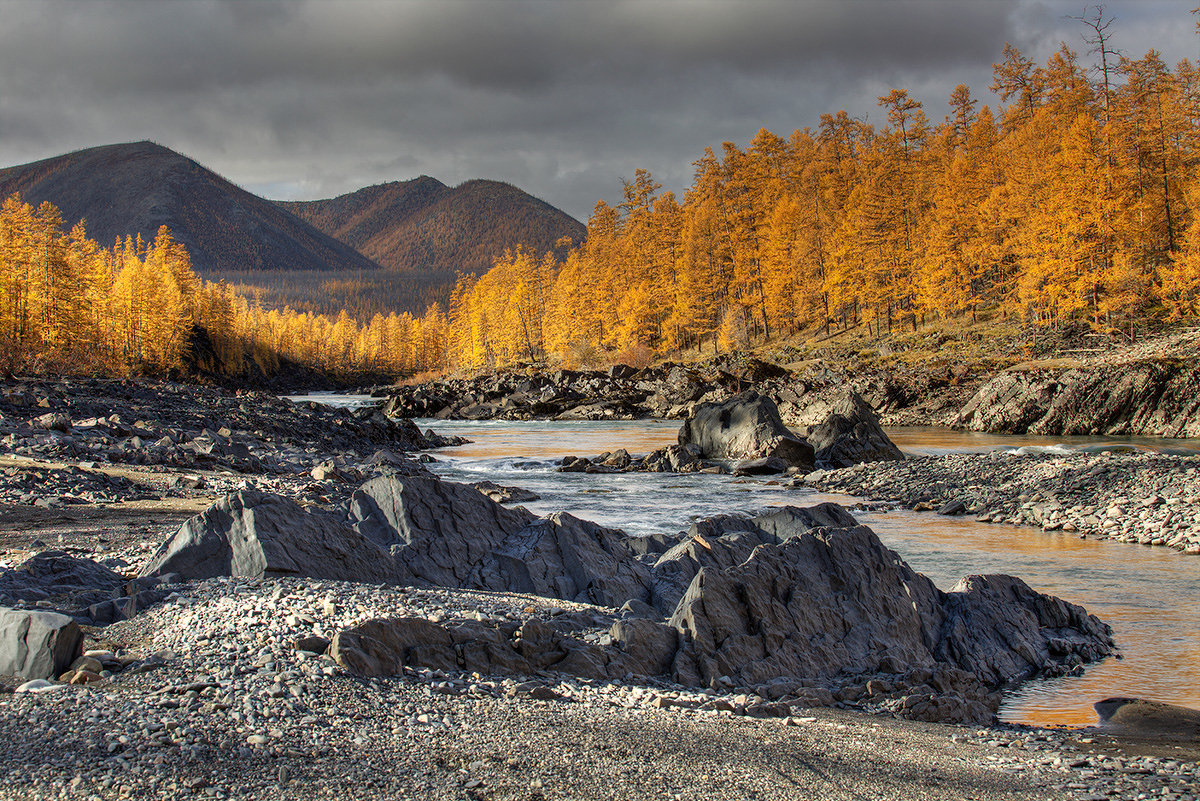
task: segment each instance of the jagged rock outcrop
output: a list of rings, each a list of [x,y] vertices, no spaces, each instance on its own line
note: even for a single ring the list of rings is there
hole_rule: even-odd
[[[304,576],[331,579],[376,582],[394,582],[399,577],[384,548],[343,521],[321,512],[309,512],[288,498],[247,490],[222,498],[200,514],[185,522],[178,532],[158,549],[141,571],[143,577],[173,572],[185,579],[201,579],[224,575],[259,577]]]
[[[945,619],[935,652],[938,659],[969,671],[992,687],[1035,674],[1048,664],[1062,664],[1068,667],[1098,660],[1111,651],[1111,634],[1108,626],[1082,608],[1055,597],[1037,593],[1019,578],[1006,575],[972,575],[959,580],[942,598]]]
[[[791,467],[810,469],[814,462],[814,451],[811,445],[784,426],[775,403],[770,398],[748,391],[721,403],[701,404],[682,425],[678,437],[680,445],[697,445],[703,458],[738,460],[776,458]]]
[[[736,561],[748,544],[743,523],[722,519],[718,525],[723,537],[705,539],[710,565],[699,568],[670,620],[684,635],[685,644],[675,668],[677,675],[705,684],[724,674],[751,685],[771,675],[832,675],[838,673],[891,672],[943,664],[969,672],[989,687],[1030,676],[1048,667],[1089,663],[1112,651],[1111,630],[1080,607],[1035,592],[1018,579],[1008,576],[967,576],[947,594],[937,589],[928,578],[912,570],[866,526],[810,528],[775,510],[774,541],[755,546],[749,557]],[[717,547],[729,549],[728,567],[721,565]]]
[[[386,476],[369,481],[352,495],[345,518],[322,512],[308,512],[290,500],[247,490],[225,498],[183,525],[177,534],[163,545],[143,570],[143,576],[171,572],[189,580],[222,575],[249,576],[307,576],[330,579],[521,592],[611,606],[650,597],[649,569],[632,558],[619,533],[562,513],[540,519],[524,509],[508,509],[469,487],[426,477]]]
[[[781,542],[758,545],[747,559],[728,567],[703,567],[697,572],[670,620],[683,633],[685,645],[676,659],[675,671],[690,684],[708,685],[723,675],[747,686],[780,676],[827,677],[840,673],[865,674],[934,666],[933,650],[943,618],[937,590],[930,581],[912,571],[866,527],[817,528]]]
[[[68,616],[52,612],[23,610],[0,607],[0,675],[21,677],[32,679],[57,677],[79,656],[83,633],[78,624]]]
[[[969,576],[947,594],[916,572],[841,507],[830,503],[804,509],[785,507],[751,518],[727,515],[696,522],[673,546],[669,537],[641,550],[641,560],[603,528],[558,515],[536,520],[498,538],[490,549],[479,540],[468,548],[460,524],[484,531],[507,527],[507,515],[520,524],[520,510],[490,509],[491,519],[456,508],[464,501],[487,502],[470,488],[423,487],[420,501],[409,503],[401,489],[377,479],[370,497],[394,499],[388,531],[405,532],[403,544],[389,546],[398,557],[420,542],[419,553],[437,554],[433,541],[449,541],[458,557],[453,586],[508,589],[617,607],[616,598],[629,599],[605,637],[587,639],[533,621],[459,622],[442,626],[419,620],[370,621],[339,634],[330,653],[345,667],[363,675],[386,675],[409,665],[520,676],[550,669],[587,677],[662,676],[689,686],[760,686],[783,680],[823,681],[836,688],[879,675],[908,676],[901,713],[924,720],[988,721],[998,702],[990,692],[1004,683],[1058,667],[1071,667],[1103,657],[1113,647],[1109,628],[1079,607],[1035,592],[1011,576]],[[421,581],[447,578],[425,567],[418,571]],[[649,569],[648,554],[664,549]],[[431,516],[438,507],[444,510],[436,525]]]
[[[1200,437],[1200,372],[1191,367],[1167,362],[1148,362],[1067,370],[1056,373],[1046,371],[1002,372],[982,386],[960,411],[955,425],[966,429],[999,433],[1133,435],[1177,437]]]
[[[850,390],[842,390],[834,400],[828,413],[821,422],[809,430],[806,439],[815,451],[815,461],[819,468],[841,468],[864,462],[899,460],[904,458],[899,449],[885,433],[873,409],[862,397]]]

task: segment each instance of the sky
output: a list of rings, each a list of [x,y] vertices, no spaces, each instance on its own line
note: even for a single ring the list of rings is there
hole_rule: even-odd
[[[95,145],[150,139],[186,155],[252,192],[274,199],[323,199],[373,184],[430,175],[452,186],[475,177],[507,181],[585,221],[597,200],[620,201],[623,179],[644,167],[667,189],[682,193],[691,182],[694,161],[726,140],[744,146],[762,126],[785,137],[840,109],[877,124],[884,116],[876,101],[894,87],[908,89],[935,122],[947,115],[946,101],[956,83],[967,83],[981,103],[992,104],[991,71],[1008,41],[1041,64],[1064,41],[1091,65],[1084,27],[1070,16],[1095,15],[1096,7],[1080,0],[0,0],[0,166],[16,165]],[[1200,54],[1191,10],[1200,0],[1111,0],[1103,7],[1112,46],[1135,59],[1155,47],[1169,64]]]

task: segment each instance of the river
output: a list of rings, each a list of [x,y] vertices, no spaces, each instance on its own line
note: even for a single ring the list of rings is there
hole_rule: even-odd
[[[1195,707],[1200,706],[1200,559],[1165,549],[1080,538],[1071,534],[900,510],[854,513],[915,568],[929,576],[940,588],[948,589],[962,576],[975,573],[1008,573],[1019,576],[1036,589],[1082,605],[1112,625],[1122,655],[1088,667],[1082,676],[1030,681],[1007,693],[1000,718],[1014,722],[1081,726],[1096,724],[1093,702],[1111,696],[1135,696]],[[682,531],[693,520],[716,513],[754,510],[775,504],[809,505],[829,499],[850,504],[853,499],[783,486],[774,480],[705,475],[556,473],[553,462],[567,455],[592,456],[622,447],[637,455],[675,441],[678,421],[417,421],[420,428],[470,438],[472,444],[435,451],[434,472],[454,481],[490,480],[535,491],[542,499],[525,505],[536,513],[563,511],[635,534]],[[1196,452],[1200,443],[1180,440],[1012,437],[931,429],[893,429],[888,432],[906,454],[929,454],[1023,448],[1057,451],[1114,447]]]

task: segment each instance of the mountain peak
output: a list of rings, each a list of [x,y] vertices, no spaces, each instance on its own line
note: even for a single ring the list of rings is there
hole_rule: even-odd
[[[326,233],[355,248],[384,267],[404,270],[484,273],[506,249],[522,243],[539,253],[556,249],[556,243],[563,235],[580,242],[586,231],[583,225],[563,212],[510,184],[487,179],[470,179],[451,189],[435,178],[425,175],[412,179],[381,184],[326,200],[279,203],[285,208]]]
[[[89,236],[103,245],[138,234],[148,242],[163,224],[171,228],[175,238],[188,248],[197,271],[206,277],[228,271],[281,270],[377,269],[376,265],[351,248],[316,230],[269,202],[250,194],[192,160],[160,144],[145,140],[93,147],[0,171],[0,199],[19,191],[25,201],[35,205],[47,201],[58,207],[68,228],[83,219]]]

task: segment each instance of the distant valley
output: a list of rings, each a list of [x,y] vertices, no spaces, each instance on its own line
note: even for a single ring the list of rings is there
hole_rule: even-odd
[[[29,203],[51,202],[61,210],[67,228],[83,219],[90,237],[105,245],[130,235],[150,242],[161,225],[167,225],[188,250],[196,273],[209,280],[226,280],[265,305],[334,314],[343,307],[359,318],[394,310],[420,313],[434,300],[445,304],[457,272],[483,272],[506,249],[521,241],[539,252],[552,249],[563,236],[578,242],[586,230],[576,219],[508,184],[476,179],[453,189],[428,176],[374,186],[328,200],[278,203],[253,195],[185,156],[149,141],[92,148],[0,170],[0,199],[17,192]]]

